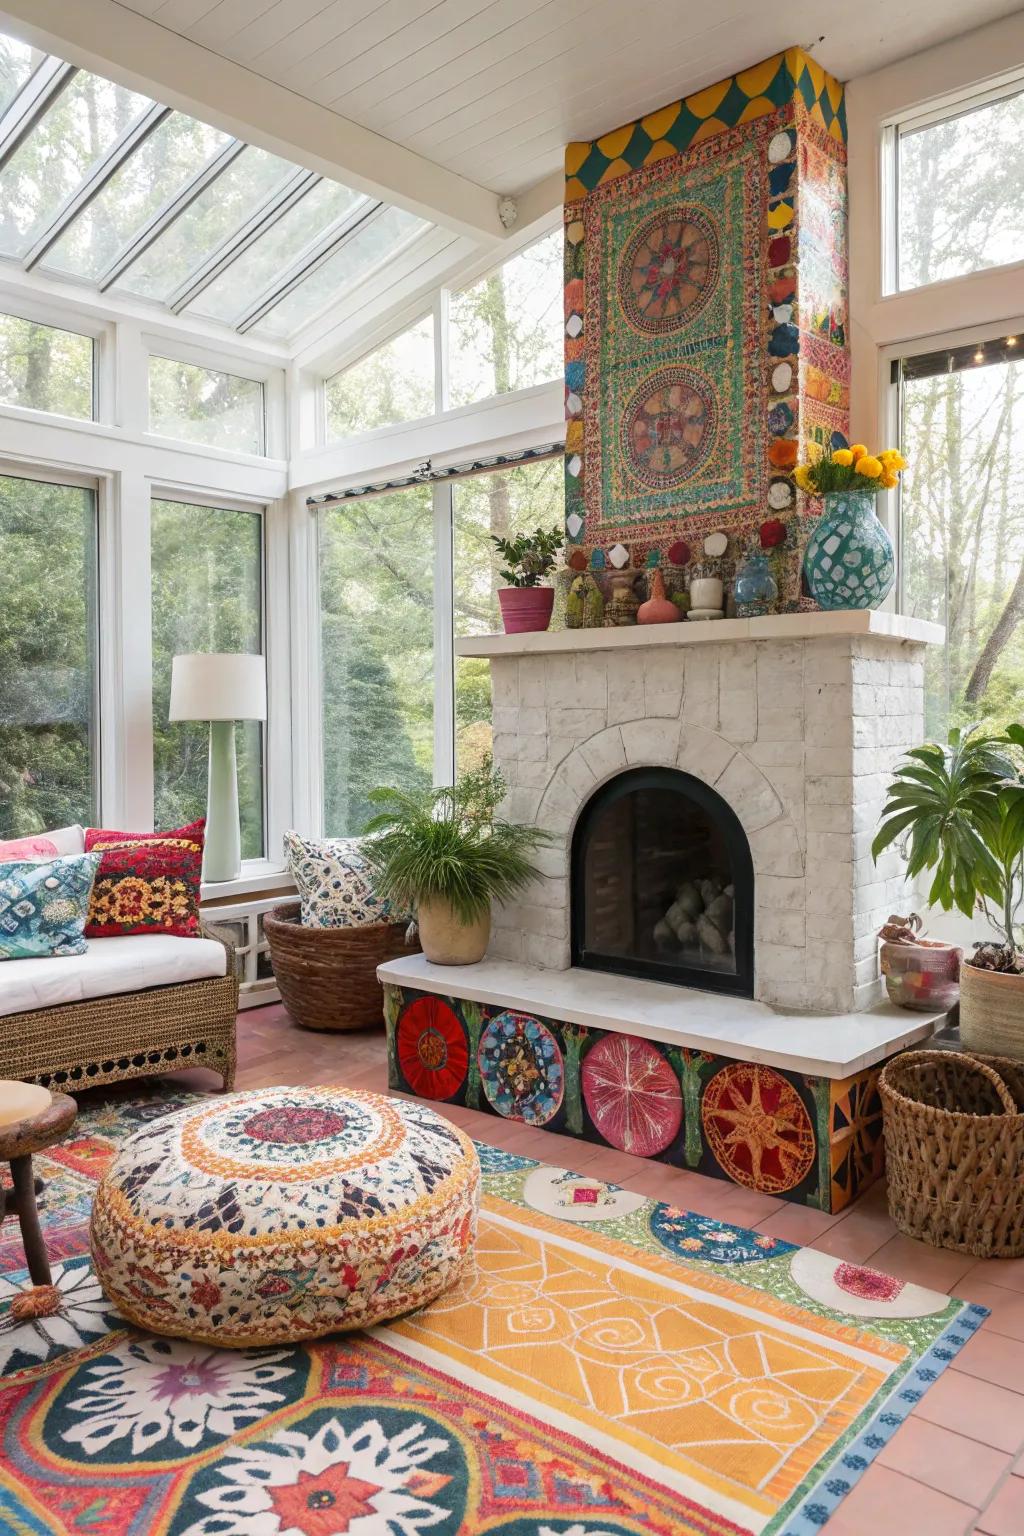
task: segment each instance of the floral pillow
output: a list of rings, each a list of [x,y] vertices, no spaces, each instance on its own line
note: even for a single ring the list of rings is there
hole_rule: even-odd
[[[102,855],[89,909],[86,936],[94,938],[155,932],[188,937],[199,936],[199,909],[205,820],[200,820],[182,828],[154,833],[132,833],[91,828],[86,831],[86,849]]]
[[[48,956],[71,956],[84,953],[88,947],[83,936],[92,888],[100,861],[98,854],[81,854],[63,857],[6,862],[0,868],[0,961]]]
[[[354,842],[344,839],[309,839],[289,830],[284,837],[284,849],[290,872],[299,892],[302,926],[327,928],[357,926],[396,920],[389,902],[381,901],[372,891],[365,862],[359,854]]]

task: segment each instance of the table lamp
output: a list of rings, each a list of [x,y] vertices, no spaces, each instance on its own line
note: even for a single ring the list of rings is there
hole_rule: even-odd
[[[235,879],[241,871],[241,844],[235,737],[236,720],[266,720],[266,673],[264,657],[258,655],[214,653],[177,655],[173,658],[169,715],[169,721],[202,721],[210,723],[207,814],[202,879],[211,883]]]

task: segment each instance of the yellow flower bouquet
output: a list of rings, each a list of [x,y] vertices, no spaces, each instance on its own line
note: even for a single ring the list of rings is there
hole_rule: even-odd
[[[854,491],[874,492],[880,489],[893,489],[898,483],[899,475],[908,465],[898,450],[888,449],[872,455],[862,443],[847,447],[834,448],[828,452],[809,453],[808,462],[795,467],[794,478],[797,486],[808,494],[820,497],[831,492]]]

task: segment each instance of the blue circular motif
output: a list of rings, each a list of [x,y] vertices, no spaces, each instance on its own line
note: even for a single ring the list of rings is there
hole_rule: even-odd
[[[561,1051],[551,1031],[540,1021],[530,1016],[504,1011],[492,1018],[481,1035],[478,1056],[480,1078],[488,1101],[500,1115],[538,1126],[547,1124],[561,1107],[564,1090],[564,1067]]]
[[[794,1251],[795,1245],[774,1237],[660,1203],[652,1211],[650,1221],[652,1234],[672,1253],[686,1260],[700,1260],[718,1263],[751,1263]]]
[[[823,609],[875,609],[884,601],[895,581],[895,558],[891,538],[875,514],[875,493],[866,491],[833,492],[825,496],[825,514],[809,536],[804,559],[804,569],[811,595]]]

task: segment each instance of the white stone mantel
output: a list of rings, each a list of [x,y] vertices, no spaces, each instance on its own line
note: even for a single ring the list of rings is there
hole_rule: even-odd
[[[945,638],[944,626],[914,617],[873,610],[840,610],[771,615],[748,619],[730,619],[590,629],[572,629],[512,634],[499,633],[455,639],[455,655],[463,657],[503,657],[597,651],[612,651],[651,646],[675,646],[773,640],[800,641],[840,637],[875,636],[927,644],[942,644]]]

